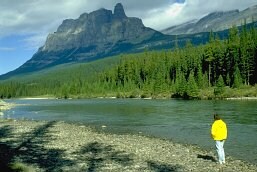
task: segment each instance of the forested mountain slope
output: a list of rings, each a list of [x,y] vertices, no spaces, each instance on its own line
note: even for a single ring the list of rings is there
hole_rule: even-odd
[[[107,96],[126,97],[172,97],[195,98],[208,98],[246,96],[257,96],[257,29],[253,27],[249,28],[243,25],[241,33],[236,27],[229,30],[228,39],[221,40],[211,32],[209,43],[203,45],[195,46],[188,42],[184,48],[179,48],[177,45],[175,49],[156,51],[145,51],[141,53],[125,55],[121,55],[115,58],[109,58],[103,63],[101,63],[102,60],[75,66],[72,70],[62,68],[63,74],[62,76],[59,69],[49,74],[38,77],[34,77],[34,79],[1,81],[0,86],[0,98],[6,98],[28,96],[37,96],[48,95],[58,97],[103,97]],[[106,64],[109,60],[113,60],[110,67],[107,66],[95,72],[84,70],[93,64],[92,69],[97,69],[97,63]]]

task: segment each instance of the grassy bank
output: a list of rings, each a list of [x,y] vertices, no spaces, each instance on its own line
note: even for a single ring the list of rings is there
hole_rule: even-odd
[[[214,87],[210,87],[205,89],[201,89],[197,90],[197,94],[196,95],[191,97],[187,95],[183,96],[179,95],[177,95],[174,93],[169,91],[160,92],[156,93],[148,92],[140,90],[124,91],[119,91],[107,92],[100,94],[96,94],[82,95],[84,94],[78,95],[67,95],[67,98],[93,98],[97,97],[114,98],[112,97],[119,98],[142,98],[163,99],[177,98],[190,99],[198,99],[203,100],[210,99],[231,99],[229,98],[238,99],[257,99],[257,85],[253,86],[241,86],[240,88],[236,88],[224,87],[218,93],[214,91],[218,88]]]
[[[227,159],[227,164],[223,166],[219,166],[216,162],[216,153],[211,151],[206,151],[191,145],[183,145],[175,143],[169,140],[164,140],[156,138],[151,138],[140,135],[132,135],[126,134],[122,135],[112,134],[97,131],[84,125],[77,125],[54,121],[50,122],[20,121],[2,119],[0,123],[0,169],[7,171],[15,171],[14,168],[23,171],[118,171],[170,171],[177,172],[198,171],[202,172],[211,171],[247,171],[252,172],[257,171],[257,166],[229,157]]]
[[[227,99],[257,99],[257,85],[253,86],[241,86],[240,88],[236,88],[224,87],[221,89],[219,93],[215,92],[216,87],[210,87],[205,89],[201,89],[197,90],[197,94],[196,95],[191,97],[187,95],[184,96],[178,95],[171,91],[166,91],[155,93],[145,91],[136,89],[137,90],[132,90],[128,91],[122,90],[109,91],[98,93],[91,92],[90,94],[68,94],[64,96],[49,95],[45,95],[30,97],[31,98],[47,99],[60,98],[72,98],[76,99],[91,98],[130,98],[163,99],[177,98],[188,99],[198,99],[203,100],[222,99],[220,100]],[[21,98],[25,98],[27,97],[23,97]]]

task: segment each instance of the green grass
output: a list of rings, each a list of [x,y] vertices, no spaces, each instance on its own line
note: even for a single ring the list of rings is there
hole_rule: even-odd
[[[17,162],[13,162],[15,163],[11,163],[9,166],[11,170],[11,171],[16,172],[35,172],[36,170],[34,168],[23,163]]]
[[[224,87],[224,90],[222,94],[214,96],[214,87],[212,87],[200,90],[198,97],[201,99],[209,99],[222,98],[220,99],[229,98],[233,98],[250,97],[257,97],[257,84],[254,86],[246,85],[239,87],[241,88],[236,88]]]

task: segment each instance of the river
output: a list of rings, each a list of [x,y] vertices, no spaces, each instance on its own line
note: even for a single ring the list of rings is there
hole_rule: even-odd
[[[105,126],[103,129],[108,132],[121,133],[138,133],[150,136],[168,139],[181,143],[188,144],[193,144],[206,149],[214,149],[214,142],[210,136],[210,128],[213,121],[213,114],[218,112],[227,124],[228,128],[228,138],[225,144],[225,150],[226,154],[230,155],[249,162],[257,164],[257,101],[255,100],[221,100],[217,101],[205,100],[152,100],[130,99],[87,99],[65,100],[58,100],[50,99],[44,100],[17,99],[7,100],[7,102],[19,104],[10,110],[4,111],[3,118],[39,120],[56,120],[89,125],[100,129]]]

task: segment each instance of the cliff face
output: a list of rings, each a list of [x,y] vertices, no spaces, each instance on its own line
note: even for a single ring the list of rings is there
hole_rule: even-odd
[[[87,47],[91,45],[95,45],[102,46],[109,44],[114,44],[119,41],[129,42],[136,43],[145,39],[150,36],[156,32],[151,29],[145,27],[140,19],[136,18],[127,17],[124,11],[123,7],[120,3],[115,6],[114,13],[112,11],[104,9],[100,9],[89,14],[85,13],[81,15],[78,19],[74,20],[72,19],[64,20],[55,33],[49,35],[46,42],[41,51],[57,51],[65,49],[69,49],[81,47]]]
[[[77,19],[70,19],[64,20],[55,33],[49,34],[44,46],[40,48],[36,54],[34,54],[32,58],[19,68],[15,72],[29,72],[35,70],[39,70],[43,68],[60,64],[69,62],[86,61],[97,59],[109,54],[113,55],[119,53],[120,49],[125,50],[130,48],[130,46],[126,46],[140,43],[143,41],[148,40],[157,35],[162,35],[162,34],[150,28],[145,27],[142,22],[141,19],[132,17],[127,17],[123,8],[122,4],[118,3],[115,7],[113,13],[111,10],[103,9],[83,14]]]

